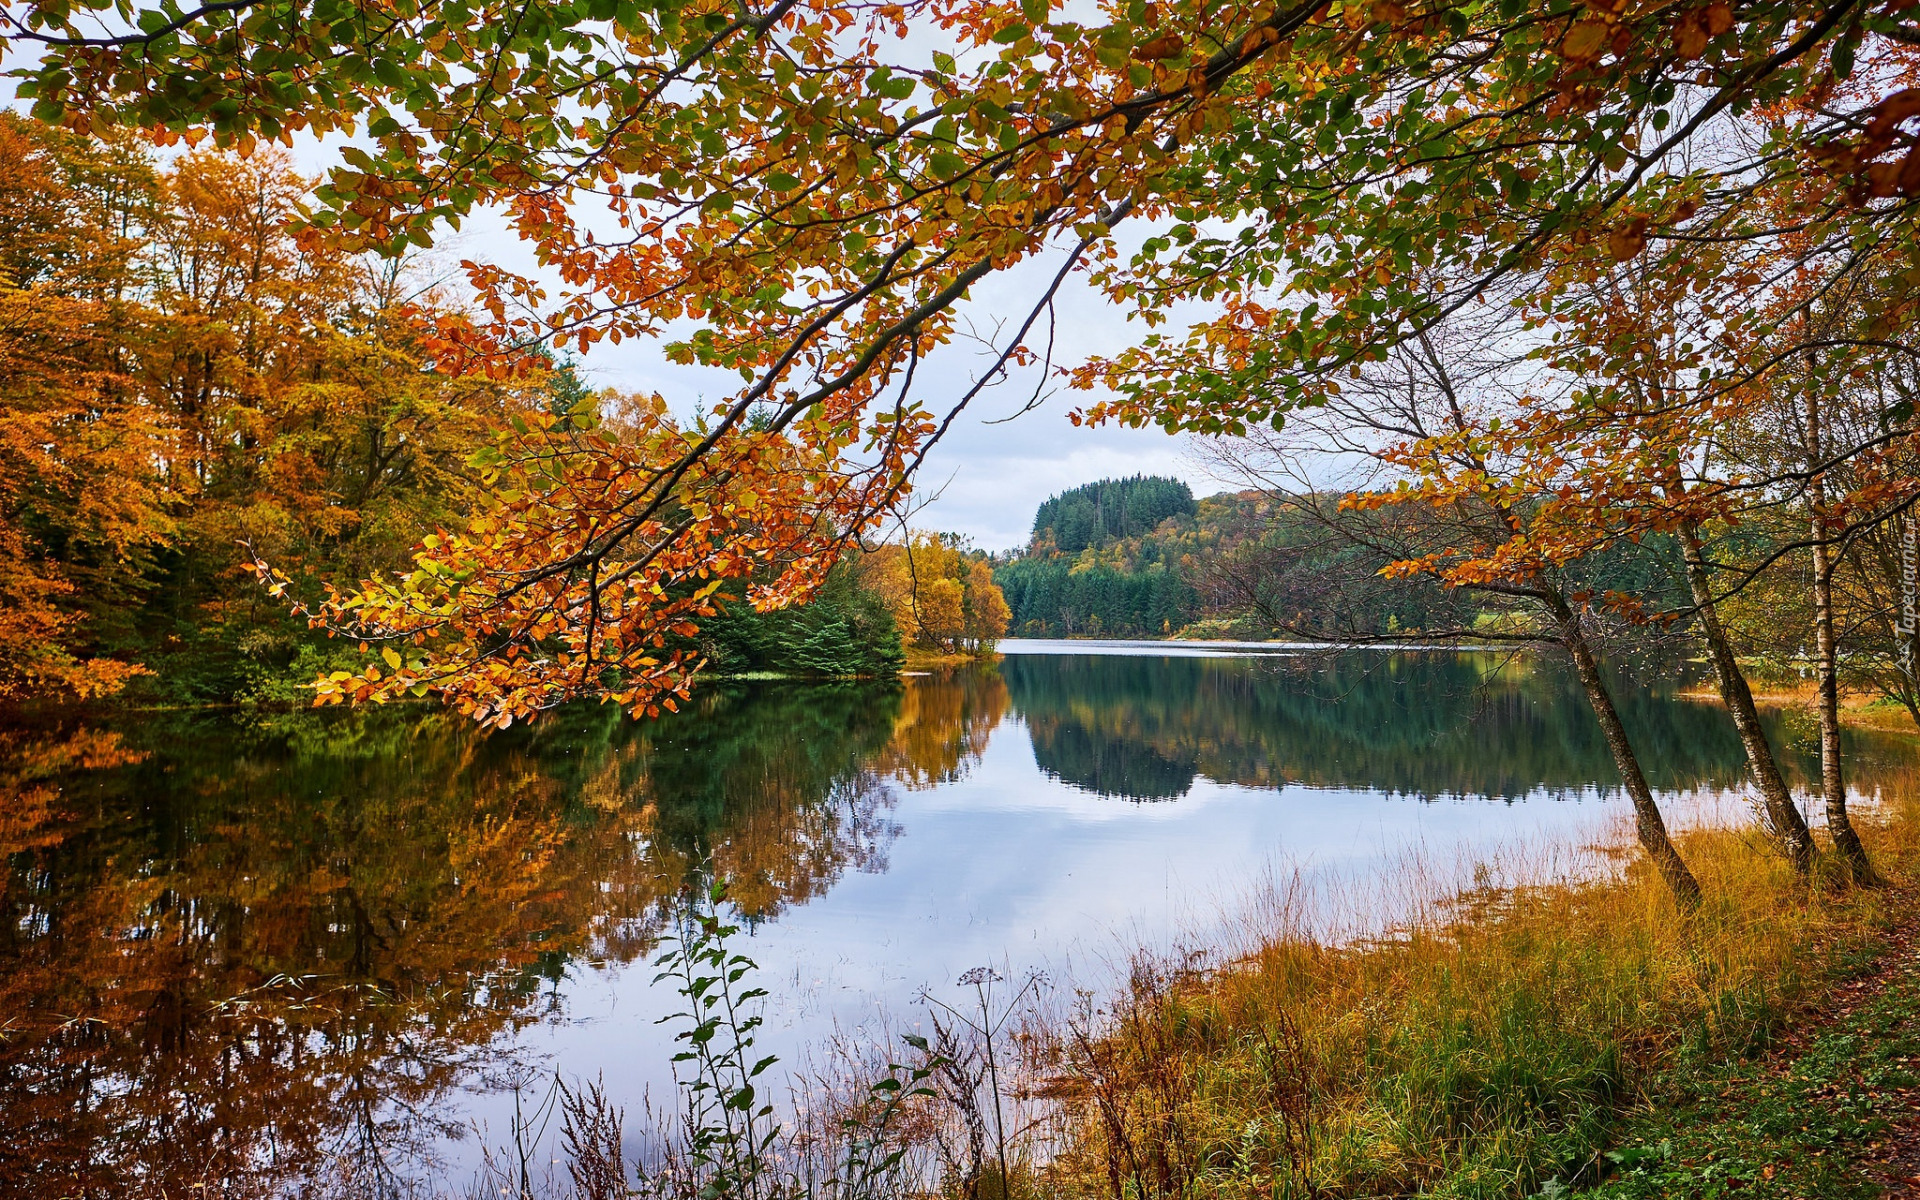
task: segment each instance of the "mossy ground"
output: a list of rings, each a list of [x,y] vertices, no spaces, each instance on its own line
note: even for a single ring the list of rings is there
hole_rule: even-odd
[[[1607,1200],[1650,1200],[1654,1197],[1863,1200],[1908,1190],[1920,1168],[1920,1113],[1920,970],[1907,928],[1897,928],[1846,950],[1838,963],[1851,977],[1793,1016],[1773,1046],[1743,1055],[1681,1054],[1651,1081],[1643,1108],[1626,1117],[1618,1144],[1596,1165],[1604,1181],[1587,1194]],[[1894,896],[1889,909],[1911,912],[1914,896]]]

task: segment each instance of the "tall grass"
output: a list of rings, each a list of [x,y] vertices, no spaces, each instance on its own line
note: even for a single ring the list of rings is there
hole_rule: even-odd
[[[1488,880],[1421,906],[1406,924],[1364,937],[1315,933],[1297,904],[1271,904],[1240,952],[1209,964],[1187,956],[1136,959],[1127,984],[1103,1000],[1082,992],[1067,1010],[1014,1012],[1027,987],[994,1004],[984,972],[974,979],[978,1012],[937,1004],[930,1039],[910,1038],[904,1066],[878,1048],[864,1067],[802,1099],[796,1121],[783,1125],[760,1093],[771,1060],[753,1054],[752,964],[729,949],[717,890],[660,961],[684,998],[682,1112],[651,1126],[637,1171],[622,1149],[622,1118],[593,1087],[563,1092],[571,1195],[587,1200],[642,1196],[655,1200],[1041,1200],[1331,1199],[1405,1195],[1468,1198],[1555,1196],[1599,1180],[1624,1120],[1650,1100],[1654,1074],[1691,1056],[1721,1058],[1761,1052],[1794,1017],[1813,1015],[1823,987],[1871,953],[1920,865],[1911,801],[1901,798],[1861,824],[1891,891],[1848,889],[1839,869],[1804,879],[1750,830],[1708,827],[1677,839],[1705,894],[1699,908],[1682,912],[1652,869],[1634,858],[1604,870],[1552,865],[1554,882],[1496,886]]]
[[[1062,1108],[1057,1147],[1035,1190],[1057,1196],[1168,1197],[1361,1197],[1417,1193],[1453,1197],[1525,1197],[1594,1181],[1622,1115],[1645,1099],[1649,1073],[1677,1056],[1750,1054],[1885,924],[1885,895],[1803,880],[1752,836],[1725,829],[1692,831],[1680,843],[1706,894],[1697,912],[1681,913],[1656,875],[1640,864],[1584,881],[1468,891],[1387,937],[1334,944],[1287,925],[1284,917],[1234,963],[1204,971],[1137,963],[1127,989],[1104,1008],[1084,1007],[1046,1030],[1036,1064]],[[1897,883],[1909,878],[1915,842],[1904,811],[1871,829],[1871,849]]]

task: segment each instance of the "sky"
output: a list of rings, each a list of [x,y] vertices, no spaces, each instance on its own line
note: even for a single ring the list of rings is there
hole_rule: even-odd
[[[973,402],[929,457],[916,484],[915,527],[960,533],[981,549],[1002,550],[1026,544],[1037,505],[1060,491],[1099,479],[1137,474],[1169,475],[1186,480],[1199,496],[1223,489],[1194,458],[1189,441],[1155,430],[1074,427],[1067,414],[1095,398],[1089,393],[1057,391],[1031,412],[1019,412],[1033,395],[1034,374],[996,386]],[[720,376],[711,382],[663,361],[657,344],[639,340],[597,345],[581,360],[591,385],[629,390],[660,390],[676,403],[696,398],[709,387],[715,397],[738,383],[736,376]],[[1137,329],[1089,288],[1058,305],[1060,323],[1055,346],[1062,362],[1078,362],[1092,352],[1116,350]],[[931,364],[929,400],[958,392],[990,360],[982,347],[955,344]],[[984,287],[969,307],[976,321],[1022,317],[1022,281],[1017,274]]]

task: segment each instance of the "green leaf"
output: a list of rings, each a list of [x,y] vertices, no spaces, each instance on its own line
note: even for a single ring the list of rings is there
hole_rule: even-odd
[[[1857,25],[1841,35],[1831,51],[1830,60],[1836,78],[1843,80],[1850,78],[1854,68],[1859,39]]]
[[[373,61],[372,66],[374,75],[383,85],[396,90],[403,89],[409,81],[407,73],[397,64],[389,59],[381,58]]]
[[[1021,0],[1022,13],[1030,24],[1036,26],[1044,24],[1049,14],[1050,6],[1049,0]]]

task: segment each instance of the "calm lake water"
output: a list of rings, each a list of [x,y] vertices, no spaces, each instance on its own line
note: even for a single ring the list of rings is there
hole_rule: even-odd
[[[920,1020],[920,996],[979,964],[1099,989],[1133,949],[1205,946],[1275,879],[1329,920],[1388,923],[1422,892],[1468,878],[1476,862],[1528,863],[1617,836],[1625,806],[1585,705],[1562,672],[1483,653],[1295,655],[1276,648],[1010,643],[999,666],[930,674],[892,685],[714,684],[675,718],[638,724],[605,707],[579,707],[490,738],[433,709],[304,714],[243,722],[230,714],[61,715],[0,733],[0,845],[8,855],[0,943],[0,1196],[232,1195],[271,1188],[326,1195],[341,1168],[404,1192],[412,1181],[458,1189],[553,1078],[597,1078],[632,1113],[670,1088],[670,1033],[656,1023],[677,1001],[648,963],[705,863],[728,878],[771,998],[762,1048],[800,1065],[830,1036],[882,1038]],[[1656,785],[1691,819],[1739,817],[1742,765],[1731,725],[1717,707],[1625,687],[1622,706]],[[1864,796],[1908,778],[1912,739],[1858,734],[1853,775]],[[1775,740],[1803,752],[1809,730],[1776,722]]]

